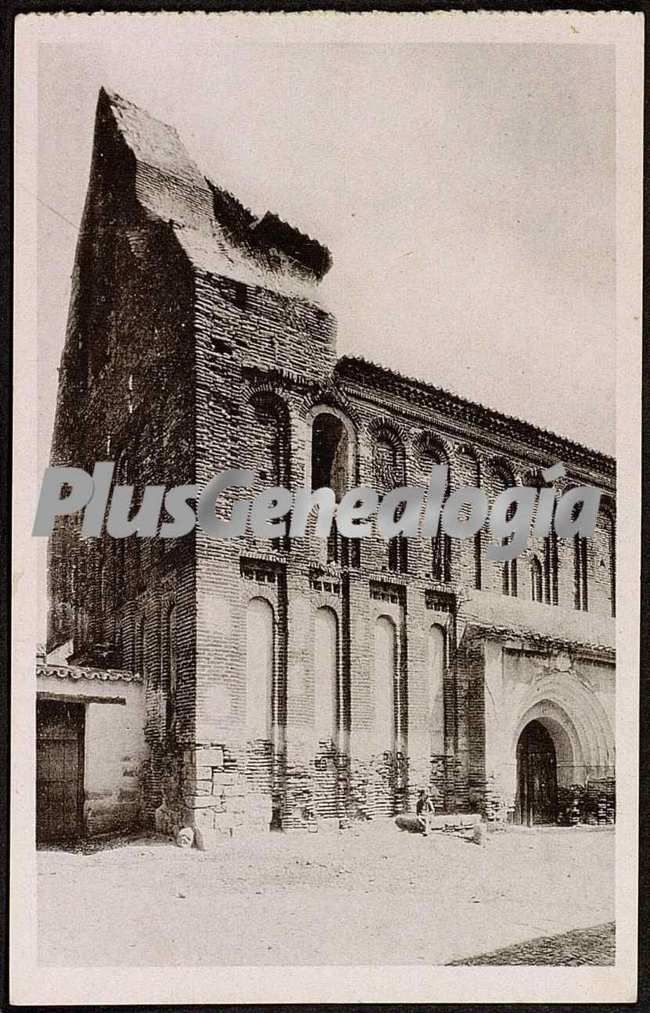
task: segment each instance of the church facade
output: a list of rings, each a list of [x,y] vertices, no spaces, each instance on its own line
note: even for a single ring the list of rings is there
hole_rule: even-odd
[[[450,488],[477,485],[492,499],[509,484],[542,485],[541,471],[561,461],[567,474],[555,487],[592,484],[604,493],[593,539],[532,538],[518,559],[500,564],[486,559],[487,531],[470,538],[321,538],[211,539],[200,527],[182,538],[80,538],[80,517],[61,518],[50,541],[48,649],[66,648],[67,665],[134,676],[142,688],[142,744],[138,769],[138,821],[171,832],[185,826],[226,834],[273,828],[316,827],[395,814],[412,808],[418,788],[428,787],[440,812],[477,812],[498,823],[602,822],[614,819],[615,723],[615,461],[578,444],[361,359],[336,356],[335,319],[318,303],[318,286],[332,259],[324,247],[271,214],[255,215],[199,172],[173,130],[114,94],[100,92],[89,189],[77,247],[67,336],[61,364],[52,463],[93,469],[95,461],[114,461],[119,484],[203,485],[226,468],[251,468],[262,487],[319,488],[427,486],[433,464],[447,464]]]

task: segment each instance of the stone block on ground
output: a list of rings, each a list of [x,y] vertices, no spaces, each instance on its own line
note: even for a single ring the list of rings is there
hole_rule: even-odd
[[[195,830],[199,829],[212,830],[214,826],[214,820],[215,814],[213,810],[209,808],[201,808],[193,811],[193,823]]]
[[[209,851],[215,849],[220,842],[223,841],[223,834],[213,828],[209,828],[195,827],[194,836],[194,843],[197,849],[201,851]]]

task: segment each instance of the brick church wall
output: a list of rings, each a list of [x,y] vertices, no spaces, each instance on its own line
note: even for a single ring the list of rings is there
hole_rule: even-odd
[[[575,548],[571,541],[558,543],[557,604],[531,601],[531,572],[545,545],[533,540],[517,561],[517,592],[505,598],[503,565],[486,560],[487,528],[468,540],[407,539],[401,549],[376,534],[354,545],[337,538],[327,544],[309,529],[305,538],[213,539],[200,529],[180,539],[80,540],[78,520],[59,522],[50,547],[50,644],[73,638],[75,660],[141,668],[145,681],[145,737],[151,754],[144,789],[147,821],[171,832],[183,823],[225,834],[273,826],[300,827],[390,815],[413,806],[418,787],[428,787],[445,811],[488,810],[493,774],[485,758],[493,748],[486,680],[486,636],[538,638],[550,614],[575,610]],[[117,97],[101,93],[98,109],[94,159],[75,268],[67,339],[62,364],[52,461],[91,469],[95,460],[115,460],[120,482],[203,485],[226,468],[249,468],[258,474],[255,492],[273,484],[302,489],[310,478],[314,420],[322,410],[338,419],[348,435],[348,485],[427,485],[432,464],[448,464],[450,489],[479,484],[492,499],[509,481],[529,483],[531,474],[562,460],[569,482],[593,482],[608,493],[608,505],[588,550],[589,617],[611,623],[613,604],[614,463],[597,453],[360,359],[336,359],[336,321],[319,302],[317,284],[330,262],[329,251],[270,214],[255,216],[198,172],[173,131]],[[272,722],[264,733],[250,725],[246,624],[251,601],[260,598],[273,616]],[[318,609],[337,616],[337,727],[323,739],[315,712],[319,663],[314,647]],[[379,681],[374,644],[383,617],[392,622],[396,640],[395,705],[399,710],[393,742],[381,741],[377,731]],[[443,739],[431,741],[430,627],[445,631]],[[167,616],[175,608],[177,690],[173,726],[168,728],[169,666]],[[231,488],[219,499],[226,517],[242,494]],[[583,622],[576,635],[582,644],[591,635]]]

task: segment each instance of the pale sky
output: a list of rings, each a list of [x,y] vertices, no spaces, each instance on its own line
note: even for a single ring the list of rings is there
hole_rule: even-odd
[[[80,219],[87,185],[97,91],[103,83],[175,127],[202,171],[260,214],[269,209],[331,248],[334,265],[321,286],[322,301],[338,315],[338,353],[360,355],[613,454],[615,410],[615,95],[613,46],[518,44],[261,44],[220,42],[218,33],[197,27],[191,51],[172,29],[144,31],[135,24],[98,36],[94,47],[41,45],[39,69],[39,361],[40,444],[46,462],[56,390],[56,371],[64,337],[76,232]]]

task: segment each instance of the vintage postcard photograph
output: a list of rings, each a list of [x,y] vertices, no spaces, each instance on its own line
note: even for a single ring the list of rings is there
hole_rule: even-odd
[[[565,12],[537,14],[31,14],[16,20],[11,916],[11,1002],[21,1005],[358,1002],[633,1002],[636,994],[640,505],[641,231],[643,18],[638,14]]]

